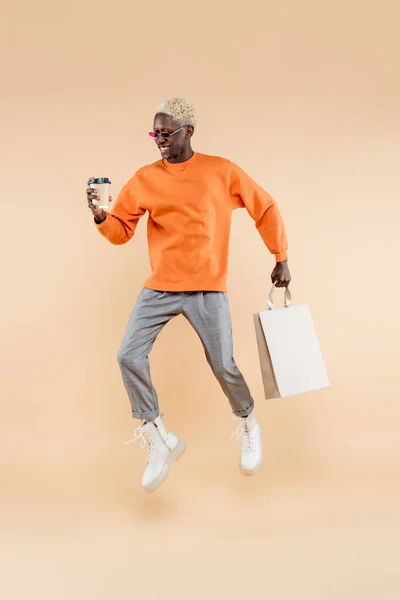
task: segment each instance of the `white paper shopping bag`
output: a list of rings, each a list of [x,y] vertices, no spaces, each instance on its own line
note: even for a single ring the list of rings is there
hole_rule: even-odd
[[[294,305],[291,301],[291,293],[288,286],[285,290],[285,308],[275,308],[272,299],[275,286],[273,285],[268,298],[268,304],[269,310],[254,314],[255,329],[265,394],[266,398],[284,397],[302,393],[330,386],[325,366],[309,308],[305,305]]]

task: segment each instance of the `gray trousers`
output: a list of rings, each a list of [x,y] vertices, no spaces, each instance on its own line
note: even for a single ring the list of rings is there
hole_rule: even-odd
[[[159,415],[158,397],[151,380],[149,364],[149,354],[157,336],[161,330],[172,318],[181,314],[186,318],[196,331],[202,343],[207,360],[224,393],[228,399],[233,413],[237,416],[247,416],[253,410],[254,402],[246,383],[234,360],[231,317],[227,293],[215,291],[167,292],[143,288],[132,311],[125,334],[118,353],[118,359],[125,387],[130,400],[133,418],[151,421]]]

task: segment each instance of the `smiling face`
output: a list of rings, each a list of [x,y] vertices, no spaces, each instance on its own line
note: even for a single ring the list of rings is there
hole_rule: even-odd
[[[182,125],[172,117],[159,112],[155,117],[153,127],[155,132],[175,133],[165,140],[161,135],[154,139],[160,150],[162,158],[167,159],[170,163],[187,161],[193,153],[191,147],[191,138],[194,132],[193,126],[189,125],[185,126],[181,129]]]

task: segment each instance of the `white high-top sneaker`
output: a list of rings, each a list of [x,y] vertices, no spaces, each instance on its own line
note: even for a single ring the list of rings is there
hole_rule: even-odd
[[[262,460],[262,438],[261,429],[255,419],[253,413],[251,413],[247,418],[239,417],[240,423],[237,429],[232,435],[232,439],[238,439],[242,436],[242,446],[240,462],[240,469],[243,475],[254,475],[260,468]]]
[[[148,454],[147,465],[142,480],[142,485],[147,492],[152,492],[159,488],[168,476],[171,464],[175,461],[182,455],[186,448],[186,443],[179,439],[172,433],[167,433],[163,421],[161,414],[156,419],[140,426],[135,430],[133,439],[124,443],[126,444],[141,439],[141,446],[144,447],[147,441],[149,447]]]

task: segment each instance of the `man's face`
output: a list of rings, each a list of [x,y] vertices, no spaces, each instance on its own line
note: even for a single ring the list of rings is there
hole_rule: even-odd
[[[180,130],[181,125],[177,122],[171,116],[160,113],[155,116],[153,127],[157,133],[165,132],[166,133],[172,133],[180,129],[178,132],[166,139],[159,135],[155,140],[156,143],[160,150],[162,157],[172,161],[184,153],[190,143],[190,138],[193,132],[193,128],[190,126],[186,126],[181,129]]]

